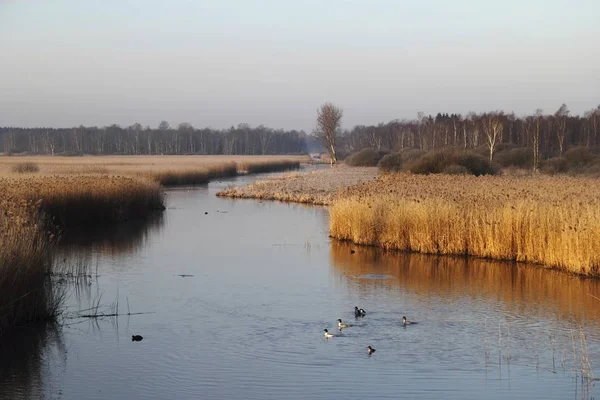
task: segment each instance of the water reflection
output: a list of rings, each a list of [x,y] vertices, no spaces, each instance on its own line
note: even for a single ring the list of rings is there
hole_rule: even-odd
[[[47,325],[41,324],[22,329],[9,335],[4,336],[0,342],[0,398],[22,399],[45,398],[45,385],[50,382],[44,382],[47,377],[47,367],[53,350],[61,357],[65,357],[66,351],[61,334],[62,327],[53,324]]]
[[[542,314],[547,317],[579,323],[590,322],[597,324],[600,320],[600,281],[595,279],[586,279],[561,272],[528,265],[506,263],[468,258],[443,256],[439,257],[408,253],[385,252],[375,248],[353,246],[349,244],[335,241],[331,243],[331,261],[336,273],[358,285],[359,289],[367,292],[379,288],[388,288],[399,287],[410,291],[420,297],[437,296],[450,301],[467,296],[495,302],[501,301],[506,307],[505,311],[521,315],[534,314],[538,317]],[[377,275],[380,279],[374,279]]]
[[[96,229],[76,229],[65,233],[61,239],[60,244],[61,253],[70,254],[78,253],[85,251],[110,255],[118,255],[134,253],[145,245],[148,238],[151,234],[159,232],[164,227],[164,215],[161,213],[156,213],[151,218],[106,226]]]

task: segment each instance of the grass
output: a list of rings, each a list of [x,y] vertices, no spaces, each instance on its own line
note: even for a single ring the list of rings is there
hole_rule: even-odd
[[[324,168],[304,174],[293,173],[256,181],[247,187],[230,187],[217,193],[218,196],[237,198],[250,198],[268,200],[273,200],[322,205],[332,204],[338,196],[343,196],[347,188],[375,178],[378,171],[373,167],[348,167],[339,165],[334,168]]]
[[[437,175],[419,176],[408,174],[389,174],[356,188],[350,196],[335,201],[330,211],[330,231],[332,237],[358,244],[424,253],[466,255],[494,259],[533,263],[583,275],[600,276],[600,250],[597,246],[600,240],[600,189],[593,179],[561,177],[482,177]]]
[[[32,162],[20,162],[15,164],[11,167],[12,172],[19,173],[34,173],[39,172],[39,167],[36,163]]]
[[[53,287],[48,275],[52,264],[52,250],[54,238],[45,232],[37,220],[40,204],[28,201],[9,201],[3,200],[1,204],[0,221],[0,336],[7,331],[19,326],[38,321],[51,319],[56,315],[61,301],[61,296]]]
[[[95,225],[108,224],[133,219],[145,218],[157,210],[164,209],[163,191],[158,183],[147,180],[133,177],[119,176],[45,176],[25,177],[17,179],[11,178],[0,178],[0,188],[1,198],[15,202],[23,200],[31,202],[40,201],[40,212],[45,223],[50,222],[62,229],[75,227],[83,225]]]

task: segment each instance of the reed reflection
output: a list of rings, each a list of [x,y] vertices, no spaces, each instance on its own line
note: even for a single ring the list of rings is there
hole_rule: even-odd
[[[162,213],[158,213],[147,219],[130,221],[125,223],[111,225],[96,229],[82,229],[70,230],[63,235],[60,242],[60,249],[63,254],[71,254],[75,252],[89,251],[111,255],[118,255],[134,253],[145,245],[148,238],[151,234],[159,232],[164,227],[164,217]]]
[[[410,253],[386,252],[376,248],[354,246],[347,243],[332,241],[331,246],[330,257],[335,273],[357,285],[359,290],[368,292],[373,290],[399,288],[409,290],[419,297],[441,297],[448,301],[454,301],[458,298],[470,297],[502,303],[506,312],[532,318],[543,316],[555,319],[566,319],[572,322],[598,325],[600,321],[600,280],[583,278],[557,271],[545,269],[529,265],[505,263],[471,258],[440,256],[441,257]],[[391,279],[370,279],[371,275],[389,275]]]
[[[30,326],[17,331],[3,337],[0,343],[0,398],[22,399],[45,398],[45,377],[51,364],[57,367],[54,361],[62,359],[66,351],[61,334],[61,328],[55,324],[41,324]],[[58,359],[50,358],[55,348]]]

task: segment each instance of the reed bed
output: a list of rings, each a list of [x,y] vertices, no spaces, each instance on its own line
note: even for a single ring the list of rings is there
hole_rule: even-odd
[[[238,173],[238,168],[236,164],[232,162],[223,164],[196,168],[163,170],[159,170],[144,172],[140,173],[154,180],[164,186],[175,186],[199,184],[205,184],[212,180],[216,179],[236,176]]]
[[[296,160],[289,160],[285,159],[283,160],[261,161],[242,161],[237,163],[239,173],[252,174],[287,171],[301,168],[300,167],[300,161]]]
[[[332,237],[358,244],[425,253],[465,255],[494,259],[533,263],[583,275],[600,276],[600,187],[594,179],[559,177],[483,177],[438,175],[418,176],[407,174],[383,175],[376,180],[356,186],[348,197],[337,200],[330,209],[330,232]]]
[[[377,169],[373,167],[361,167],[351,168],[340,165],[333,168],[326,168],[301,174],[295,173],[278,176],[263,180],[259,180],[245,187],[231,187],[218,192],[217,196],[237,198],[249,198],[323,205],[331,205],[339,196],[344,196],[348,189],[362,182],[373,180],[377,175]]]
[[[3,200],[0,204],[0,336],[14,327],[52,318],[57,312],[62,299],[59,292],[54,289],[48,275],[52,264],[52,249],[54,241],[52,234],[48,234],[38,222],[39,202],[25,201],[11,201]]]
[[[61,229],[84,225],[108,224],[121,221],[146,217],[155,211],[164,209],[164,202],[162,189],[158,183],[143,179],[123,176],[77,176],[28,176],[17,179],[11,178],[0,178],[0,191],[2,198],[14,202],[23,200],[31,202],[40,201],[40,211],[46,221],[51,220],[53,225],[58,225]]]

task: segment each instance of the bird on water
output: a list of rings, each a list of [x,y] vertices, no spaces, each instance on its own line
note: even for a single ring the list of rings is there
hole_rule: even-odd
[[[132,341],[140,341],[144,338],[140,335],[132,335]]]
[[[370,355],[376,351],[377,350],[371,347],[372,346],[367,346],[367,350],[369,355]]]

